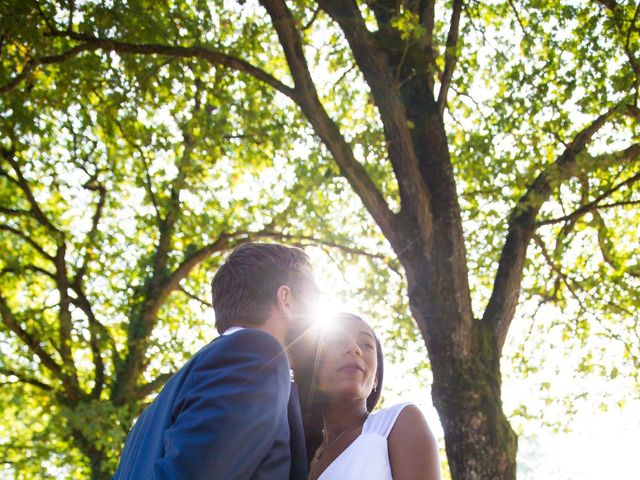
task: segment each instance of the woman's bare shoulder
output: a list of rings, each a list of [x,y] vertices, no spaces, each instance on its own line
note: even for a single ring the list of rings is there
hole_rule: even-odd
[[[397,419],[389,435],[389,441],[393,441],[395,439],[405,438],[408,436],[421,436],[425,434],[432,434],[424,416],[419,408],[413,404],[406,404],[398,415]]]
[[[394,479],[400,480],[409,479],[415,479],[436,480],[440,479],[440,469],[437,442],[423,414],[416,405],[408,404],[401,411],[388,437],[388,443],[389,455]],[[416,472],[420,472],[419,476]]]

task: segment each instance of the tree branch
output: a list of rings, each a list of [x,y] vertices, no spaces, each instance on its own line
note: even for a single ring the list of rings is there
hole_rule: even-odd
[[[209,257],[214,253],[220,251],[227,250],[242,242],[249,241],[257,237],[253,234],[243,232],[239,232],[234,234],[221,233],[215,241],[199,249],[184,259],[163,284],[161,290],[163,298],[165,297],[172,291],[176,289],[181,281],[198,265]],[[154,308],[160,307],[158,305]]]
[[[509,3],[512,10],[521,29],[524,35],[527,36],[528,34],[519,14],[519,13],[513,1],[514,0],[509,0]]]
[[[172,241],[176,223],[180,215],[181,211],[180,194],[186,183],[186,172],[192,162],[191,154],[195,146],[195,139],[190,129],[195,121],[200,110],[199,94],[201,86],[198,80],[196,81],[195,103],[192,114],[192,121],[187,121],[182,128],[183,146],[183,151],[181,156],[177,163],[177,174],[171,183],[170,187],[169,200],[166,210],[165,218],[160,221],[160,236],[154,257],[153,268],[154,266],[154,276],[161,278],[166,266],[166,262]]]
[[[396,272],[400,273],[400,266],[390,264],[390,259],[385,255],[372,253],[363,249],[348,246],[332,241],[310,236],[289,234],[278,232],[265,231],[254,234],[257,237],[264,237],[277,239],[281,241],[290,241],[299,242],[303,245],[308,246],[323,246],[333,248],[348,254],[361,256],[377,260],[381,260]]]
[[[68,3],[69,16],[68,14],[67,25],[67,31],[71,31],[73,26],[73,19],[76,7],[75,2],[74,0],[68,0],[67,5]]]
[[[309,29],[313,24],[318,17],[319,14],[321,10],[321,6],[317,6],[314,11],[309,21],[302,26],[302,30],[305,31]]]
[[[145,171],[146,189],[154,209],[158,226],[161,225],[163,218],[160,211],[159,204],[153,186],[153,181],[150,172],[150,168],[144,152],[135,140],[131,140],[120,122],[117,118],[115,122],[119,129],[123,139],[137,151],[143,164]]]
[[[56,287],[59,293],[60,301],[58,313],[59,325],[59,339],[58,352],[60,353],[64,366],[65,372],[72,382],[75,389],[80,390],[77,374],[77,370],[74,359],[72,349],[72,340],[71,336],[72,328],[72,320],[70,308],[71,299],[69,295],[70,285],[67,272],[66,255],[67,246],[64,240],[60,240],[54,258],[54,263],[56,268],[55,277]]]
[[[448,91],[458,58],[458,38],[461,13],[463,4],[463,0],[453,0],[452,13],[449,31],[447,39],[445,55],[445,64],[438,96],[438,108],[442,116],[446,105]]]
[[[638,4],[635,11],[634,16],[628,29],[624,48],[627,55],[629,59],[631,66],[635,76],[635,82],[634,105],[637,106],[638,102],[638,97],[640,94],[640,67],[636,58],[630,46],[631,35],[635,28],[636,23],[640,14],[640,4]]]
[[[101,219],[106,201],[106,197],[107,193],[106,188],[100,184],[93,185],[87,184],[84,186],[89,190],[98,191],[98,200],[96,204],[96,208],[92,220],[92,226],[86,237],[86,242],[85,253],[80,267],[77,271],[72,282],[82,288],[83,279],[86,274],[91,257],[92,247],[97,235],[99,223]]]
[[[0,271],[0,275],[4,275],[5,273],[9,273],[20,274],[26,271],[32,271],[43,275],[48,277],[53,280],[55,280],[55,274],[43,268],[39,267],[35,265],[27,264],[22,264],[19,266],[8,266],[4,268]]]
[[[622,265],[623,263],[616,253],[616,248],[611,244],[607,226],[604,220],[598,211],[593,211],[593,224],[594,224],[598,234],[598,245],[602,254],[604,261],[616,270],[622,270],[629,275],[640,279],[640,262],[633,265]]]
[[[494,337],[496,358],[498,359],[517,305],[522,275],[527,249],[536,228],[536,217],[542,205],[546,202],[554,188],[575,174],[578,169],[576,159],[590,141],[595,133],[616,113],[625,106],[619,105],[606,112],[577,134],[574,139],[554,162],[546,166],[529,187],[511,212],[507,236],[501,254],[491,296],[483,316],[483,321],[491,325]]]
[[[12,167],[16,175],[14,181],[22,191],[30,204],[34,219],[41,225],[50,231],[57,245],[55,255],[49,255],[38,244],[25,234],[12,227],[0,224],[0,229],[6,230],[20,236],[29,242],[38,252],[55,265],[54,281],[60,296],[60,301],[58,314],[59,322],[59,344],[57,348],[62,358],[64,366],[65,381],[70,382],[73,391],[80,392],[79,383],[71,349],[72,345],[71,338],[72,321],[69,306],[69,298],[68,294],[69,284],[67,273],[65,234],[51,222],[38,203],[27,180],[24,176],[17,161],[13,150],[2,149],[2,155]]]
[[[37,356],[44,367],[45,367],[61,380],[67,394],[71,400],[77,400],[80,394],[73,382],[63,370],[61,366],[42,348],[40,339],[23,329],[4,299],[0,294],[0,316],[3,322],[29,349],[32,352]]]
[[[3,230],[12,233],[26,241],[29,244],[42,256],[49,261],[54,262],[54,257],[46,252],[43,247],[38,244],[35,240],[30,237],[23,231],[5,224],[0,224],[0,230]]]
[[[420,10],[419,15],[420,23],[424,26],[425,32],[423,39],[421,41],[421,46],[425,54],[426,58],[428,74],[426,76],[426,80],[430,92],[433,95],[435,81],[434,78],[440,75],[439,71],[439,67],[436,60],[438,56],[438,50],[434,42],[435,10],[435,0],[424,0],[420,2]]]
[[[294,81],[296,93],[295,100],[311,124],[315,132],[327,147],[343,174],[392,245],[398,243],[395,213],[391,211],[384,198],[363,167],[355,158],[352,150],[336,124],[328,115],[320,101],[305,59],[300,36],[296,29],[296,23],[283,0],[262,0],[262,4],[267,9],[277,33]]]
[[[626,109],[625,110],[625,114],[630,117],[638,121],[640,121],[640,108],[634,105],[628,105]]]
[[[433,34],[435,22],[435,0],[424,0],[419,16],[421,22],[425,28],[425,41],[424,47],[434,53],[433,58],[435,58],[435,47],[433,39]]]
[[[619,207],[620,203],[603,205],[600,202],[610,197],[611,195],[625,186],[628,186],[640,180],[640,172],[604,192],[588,203],[581,206],[570,214],[557,218],[537,222],[538,226],[550,225],[574,220],[588,213],[601,208],[608,208],[614,205]],[[621,204],[627,204],[630,202],[624,202]]]
[[[203,306],[207,308],[213,308],[213,304],[209,302],[188,291],[187,289],[179,285],[178,290],[183,293],[189,298],[199,303]]]
[[[596,3],[599,3],[607,8],[612,11],[616,9],[618,5],[616,0],[595,0]]]
[[[28,375],[27,373],[18,371],[4,367],[0,367],[0,374],[3,374],[7,376],[13,376],[18,378],[19,382],[29,384],[39,388],[42,390],[50,392],[54,390],[52,386],[41,381]]]
[[[85,314],[90,325],[100,331],[100,336],[110,344],[113,361],[114,365],[119,365],[121,361],[115,342],[112,337],[106,326],[101,323],[96,317],[91,304],[83,290],[78,290],[75,285],[72,285],[72,289],[76,295],[76,297],[71,297],[71,302]]]
[[[165,373],[160,375],[152,381],[146,384],[139,386],[136,391],[135,398],[139,399],[143,399],[156,391],[165,384],[167,380],[173,376],[175,372],[171,372],[169,373]]]
[[[586,311],[584,304],[578,295],[576,290],[572,284],[572,282],[569,278],[562,270],[553,260],[547,250],[546,246],[543,241],[538,235],[534,234],[533,238],[536,244],[541,250],[542,254],[544,258],[551,270],[557,274],[559,279],[562,280],[571,294],[578,303],[582,311]]]
[[[90,335],[89,344],[92,354],[92,359],[95,367],[94,384],[91,394],[93,398],[99,399],[105,383],[105,368],[100,347],[101,341],[100,337],[103,337],[107,342],[111,344],[112,356],[114,365],[118,365],[120,359],[113,339],[104,325],[97,320],[94,314],[92,307],[83,290],[82,285],[75,283],[70,286],[78,298],[70,297],[70,302],[85,313],[88,322]]]
[[[22,217],[20,216],[32,217],[34,216],[32,211],[26,210],[17,209],[13,209],[2,207],[0,207],[0,214],[2,214],[11,217]]]
[[[402,206],[412,211],[424,210],[428,202],[428,192],[421,180],[418,160],[414,149],[406,112],[398,87],[398,83],[383,51],[376,46],[355,2],[351,0],[324,0],[319,2],[322,7],[340,26],[350,46],[356,61],[370,87],[383,124],[386,138],[391,140],[387,143],[388,154],[400,189]]]
[[[65,234],[51,222],[38,203],[28,182],[22,172],[13,150],[2,149],[2,155],[12,167],[16,175],[15,182],[25,195],[37,222],[51,232],[57,246],[55,255],[52,256],[48,254],[25,234],[21,234],[11,227],[1,225],[0,228],[7,230],[22,236],[40,253],[55,264],[54,280],[60,296],[60,300],[58,316],[59,320],[59,344],[57,348],[62,358],[66,381],[71,382],[73,391],[79,392],[79,385],[71,348],[71,332],[72,324],[68,293],[69,283],[67,274]]]
[[[18,164],[14,156],[14,152],[6,149],[1,149],[2,155],[8,162],[11,166],[16,174],[17,178],[14,179],[16,183],[24,193],[30,205],[33,216],[39,223],[51,231],[57,239],[61,236],[62,232],[50,221],[41,209],[33,194],[29,185],[22,173]]]
[[[111,337],[106,329],[95,317],[91,305],[84,292],[84,278],[87,272],[92,257],[98,232],[98,228],[103,214],[107,195],[106,187],[98,181],[99,170],[90,173],[81,162],[79,167],[89,176],[89,180],[82,186],[89,191],[99,192],[94,213],[92,217],[91,227],[86,236],[85,245],[85,251],[80,265],[70,283],[65,282],[77,296],[77,298],[67,297],[67,301],[80,308],[87,316],[89,335],[89,344],[92,354],[92,359],[95,367],[94,384],[91,394],[93,398],[99,399],[105,383],[105,369],[100,346],[101,342],[99,337],[104,336],[105,340],[112,342],[113,360],[116,365],[119,358]],[[71,124],[69,128],[73,136],[75,153],[76,135]],[[84,159],[85,164],[96,147],[96,143]],[[66,277],[66,263],[64,276]]]
[[[632,206],[640,205],[640,200],[634,201],[635,200],[630,200],[628,201],[622,201],[605,204],[601,204],[598,206],[598,210],[601,210],[610,208],[614,208],[624,206]]]
[[[213,50],[200,46],[186,47],[156,44],[135,44],[114,39],[100,38],[89,35],[71,32],[51,31],[48,36],[69,38],[83,43],[84,50],[95,50],[112,51],[122,54],[152,54],[183,58],[200,58],[207,61],[211,64],[223,66],[246,73],[267,84],[295,101],[295,94],[294,90],[263,70],[241,59]]]
[[[25,63],[21,71],[11,80],[7,84],[0,86],[0,95],[9,93],[15,89],[23,80],[27,78],[34,69],[41,65],[45,65],[61,63],[73,58],[83,52],[92,50],[91,45],[79,45],[59,54],[32,58]]]
[[[383,30],[388,29],[393,18],[396,12],[396,0],[367,0],[366,2],[368,6],[374,14],[375,17],[378,24],[379,29]]]

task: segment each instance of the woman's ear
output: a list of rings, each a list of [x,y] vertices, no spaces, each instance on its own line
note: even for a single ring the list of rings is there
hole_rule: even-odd
[[[281,285],[276,292],[277,305],[279,310],[284,313],[289,317],[293,317],[293,296],[290,287],[286,285]]]

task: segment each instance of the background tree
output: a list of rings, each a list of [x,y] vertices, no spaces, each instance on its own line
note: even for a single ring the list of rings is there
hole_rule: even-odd
[[[108,57],[139,76],[147,63],[169,62],[179,79],[193,61],[199,66],[195,77],[218,74],[230,101],[254,101],[253,91],[242,90],[253,79],[261,82],[265,103],[260,121],[270,122],[269,115],[306,119],[311,131],[266,128],[238,110],[238,114],[274,142],[281,137],[294,152],[312,134],[322,142],[322,154],[299,164],[298,173],[322,170],[331,180],[337,167],[388,241],[403,268],[411,311],[428,351],[433,377],[432,397],[442,420],[452,476],[456,479],[515,477],[516,437],[501,406],[501,357],[519,301],[579,306],[569,316],[573,331],[585,339],[596,328],[620,342],[630,374],[637,363],[638,327],[638,198],[633,187],[638,179],[639,10],[631,1],[582,2],[531,0],[502,2],[407,0],[261,2],[198,2],[164,6],[145,2],[29,5],[21,7],[34,26],[29,34],[17,33],[13,22],[4,27],[3,60],[9,66],[0,91],[21,106],[42,85],[37,78],[50,69]],[[68,85],[87,85],[89,81],[69,71]],[[185,102],[190,90],[169,89],[174,99]],[[5,146],[7,159],[18,150],[10,139]],[[128,351],[137,352],[137,343],[128,341]],[[127,387],[116,378],[115,392]],[[216,84],[206,80],[203,87],[207,92]]]

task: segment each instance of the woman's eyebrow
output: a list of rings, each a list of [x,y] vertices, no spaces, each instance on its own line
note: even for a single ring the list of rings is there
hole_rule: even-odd
[[[364,331],[360,331],[357,333],[361,334],[366,335],[370,337],[374,340],[375,340],[375,338],[370,332]]]

